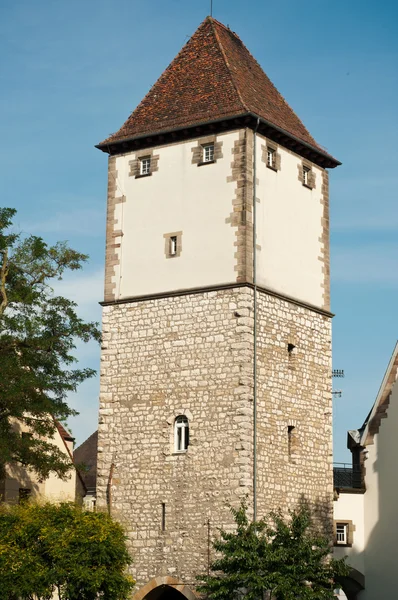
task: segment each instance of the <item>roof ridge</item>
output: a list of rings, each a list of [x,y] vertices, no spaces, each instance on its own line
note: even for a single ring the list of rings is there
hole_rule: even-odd
[[[268,80],[271,85],[274,89],[279,95],[287,107],[297,116],[296,113],[292,107],[287,101],[284,95],[280,92],[271,79],[265,71],[259,62],[255,57],[237,34],[220,22],[212,18],[212,21],[215,22],[225,30],[228,34],[232,34],[242,45],[245,50],[252,60],[258,67],[263,73]],[[233,81],[235,87],[244,107],[246,108],[246,105],[241,98],[241,94],[238,87],[235,85],[234,75],[230,69],[228,62],[226,60],[227,67],[231,74]],[[302,125],[306,131],[309,136],[313,141],[313,145],[322,149],[326,150],[320,146],[316,140],[312,136],[308,129],[300,119]],[[221,43],[220,44],[224,56],[224,50]]]
[[[241,41],[237,33],[233,31],[229,28],[229,26],[224,25],[224,24],[213,17],[211,16],[208,17],[208,18],[211,22],[216,24],[221,27],[229,33],[230,33],[240,40]]]
[[[388,410],[389,404],[389,399],[393,388],[397,380],[398,370],[398,341],[395,346],[381,383],[375,401],[369,414],[362,427],[363,431],[361,438],[361,445],[365,446],[373,443],[374,435],[378,433],[380,428],[382,416]]]
[[[248,112],[250,112],[247,106],[244,102],[238,86],[235,81],[230,65],[225,53],[223,46],[219,37],[216,30],[215,23],[221,26],[229,33],[233,33],[221,23],[210,17],[210,23],[212,28],[225,63],[231,78],[233,86],[244,109]],[[234,36],[241,41],[239,37],[235,33]]]

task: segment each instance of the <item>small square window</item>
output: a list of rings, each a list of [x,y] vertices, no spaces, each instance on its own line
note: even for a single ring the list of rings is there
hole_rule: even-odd
[[[276,150],[273,148],[267,147],[267,166],[273,169],[277,168],[276,167]]]
[[[305,166],[303,166],[303,174],[302,172],[303,178],[303,185],[309,187],[309,181],[311,169],[309,167]]]
[[[149,175],[151,172],[151,158],[149,157],[144,157],[139,160],[140,164],[140,175]]]
[[[214,145],[213,143],[211,144],[207,144],[203,146],[203,161],[204,163],[213,162],[214,160]]]
[[[31,489],[27,488],[19,488],[19,503],[22,503],[28,501],[31,496]]]
[[[336,544],[339,545],[347,545],[348,543],[348,524],[346,523],[336,523]]]

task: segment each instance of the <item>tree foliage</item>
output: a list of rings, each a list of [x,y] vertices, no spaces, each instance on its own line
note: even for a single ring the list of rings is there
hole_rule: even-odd
[[[64,503],[57,505],[48,503],[41,505],[25,502],[14,506],[0,505],[0,600],[50,600],[54,592],[58,593],[60,600],[94,600],[100,597],[104,600],[122,600],[127,599],[136,581],[124,572],[131,561],[125,545],[125,536],[120,525],[112,520],[108,514],[99,512],[88,512],[71,503]]]
[[[87,259],[86,255],[77,252],[60,242],[52,246],[47,245],[42,238],[34,236],[23,237],[12,230],[12,220],[16,211],[9,208],[0,208],[0,478],[2,469],[7,462],[16,461],[33,469],[41,477],[45,478],[52,470],[62,477],[70,467],[67,457],[48,440],[55,432],[54,418],[64,420],[75,413],[66,402],[68,393],[76,391],[78,385],[96,373],[91,369],[73,368],[76,360],[73,354],[77,339],[86,342],[92,339],[100,340],[100,334],[96,323],[86,323],[77,316],[75,303],[63,297],[55,295],[51,286],[53,279],[61,279],[65,271],[80,269]],[[27,425],[33,435],[22,437],[18,425]]]
[[[237,530],[231,533],[220,529],[220,537],[212,543],[219,556],[211,565],[212,574],[200,576],[201,583],[197,589],[213,600],[261,600],[268,598],[279,600],[325,600],[334,598],[335,577],[347,575],[349,570],[344,561],[330,558],[330,541],[323,535],[313,532],[309,509],[304,506],[291,512],[289,520],[284,520],[280,513],[271,513],[268,519],[250,523],[246,511],[246,506],[242,505],[238,510],[232,510]]]

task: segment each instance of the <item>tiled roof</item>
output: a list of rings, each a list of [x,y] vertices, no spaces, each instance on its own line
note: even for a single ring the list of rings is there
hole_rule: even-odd
[[[303,124],[278,91],[236,34],[215,19],[207,17],[120,129],[103,142],[99,146],[143,136],[201,124],[247,114],[253,114],[324,153],[323,149],[318,145]]]
[[[62,439],[66,441],[74,441],[74,439],[72,436],[65,428],[57,419],[54,419],[56,427]]]

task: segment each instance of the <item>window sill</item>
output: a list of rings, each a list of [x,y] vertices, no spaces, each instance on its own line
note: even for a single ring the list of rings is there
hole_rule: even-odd
[[[153,175],[151,174],[153,173],[150,173],[146,174],[140,174],[135,176],[135,179],[148,177]]]
[[[206,161],[198,163],[197,166],[199,167],[207,165],[210,165],[216,163],[216,160],[211,160],[213,161]]]
[[[266,164],[267,168],[275,172],[278,172],[278,169],[275,167],[267,164],[267,166]]]
[[[187,450],[184,450],[180,451],[174,451],[172,454],[172,456],[178,456],[185,455],[187,454]]]
[[[304,183],[302,184],[303,186],[304,187],[311,190],[313,189],[313,187],[307,184]]]
[[[344,548],[351,547],[354,545],[351,543],[340,543],[334,542],[334,546],[335,548],[342,547]]]

